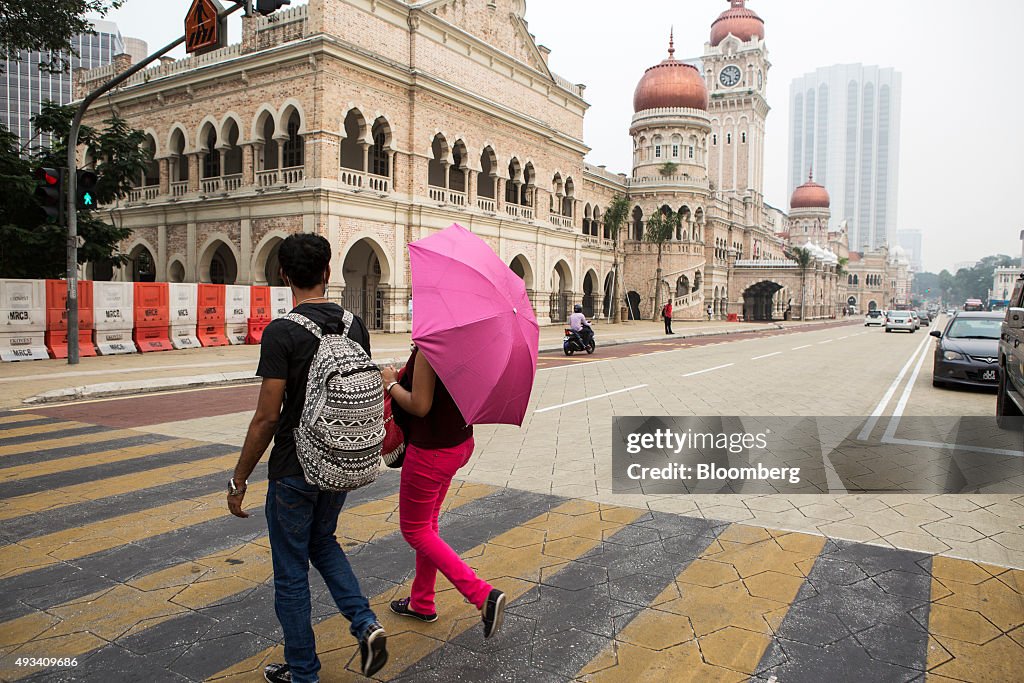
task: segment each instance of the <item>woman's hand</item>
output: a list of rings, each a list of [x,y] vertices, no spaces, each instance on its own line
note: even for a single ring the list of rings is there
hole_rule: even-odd
[[[397,382],[397,371],[393,366],[389,365],[381,370],[383,384],[385,387],[392,382]]]

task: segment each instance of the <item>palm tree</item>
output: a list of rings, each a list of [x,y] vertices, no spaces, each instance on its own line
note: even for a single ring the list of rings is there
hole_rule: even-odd
[[[629,211],[629,199],[624,195],[613,198],[604,215],[604,224],[613,242],[613,280],[611,296],[612,316],[613,323],[619,323],[620,307],[618,303],[619,279],[619,234],[628,219]]]
[[[806,276],[807,271],[813,263],[814,257],[812,253],[809,249],[802,247],[794,247],[792,250],[792,255],[799,265],[801,270],[801,306],[800,319],[805,320]]]
[[[652,320],[656,320],[661,308],[662,256],[664,243],[672,238],[681,224],[679,214],[669,208],[665,208],[656,212],[648,219],[646,227],[645,240],[649,242],[656,243],[658,248],[655,303]]]

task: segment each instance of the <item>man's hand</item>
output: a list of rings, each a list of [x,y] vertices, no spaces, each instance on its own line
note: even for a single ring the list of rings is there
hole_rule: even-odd
[[[385,367],[381,370],[383,384],[385,387],[392,382],[397,381],[397,371],[394,366],[389,365]]]
[[[242,505],[245,493],[245,489],[242,489],[241,495],[228,495],[227,499],[229,511],[235,516],[241,518],[247,518],[251,515],[242,509]]]

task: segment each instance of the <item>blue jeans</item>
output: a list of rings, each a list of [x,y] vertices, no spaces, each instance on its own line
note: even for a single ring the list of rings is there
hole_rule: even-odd
[[[270,481],[266,501],[266,511],[274,572],[275,610],[282,627],[285,643],[284,652],[294,683],[316,683],[321,665],[316,653],[315,638],[311,620],[311,599],[308,575],[310,562],[319,571],[341,613],[349,620],[351,633],[359,639],[376,619],[343,551],[335,538],[338,517],[346,498],[346,492],[324,492],[306,482],[302,476],[292,476]]]

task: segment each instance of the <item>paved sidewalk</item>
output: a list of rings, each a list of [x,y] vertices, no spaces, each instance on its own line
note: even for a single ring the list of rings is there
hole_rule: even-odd
[[[50,392],[62,392],[68,395],[53,398],[68,400],[168,389],[248,381],[253,375],[259,354],[258,346],[233,346],[130,355],[83,358],[78,366],[69,366],[65,360],[53,360],[0,364],[0,408],[22,407],[26,399]],[[722,335],[768,329],[815,326],[834,321],[759,323],[733,323],[715,321],[711,322],[674,322],[675,337]],[[598,345],[602,346],[658,339],[665,337],[662,322],[633,321],[615,325],[595,321],[594,327]],[[402,362],[408,355],[411,337],[409,333],[394,334],[371,333],[371,345],[375,359],[384,362]],[[542,351],[560,350],[565,327],[558,325],[541,327],[540,344]]]

